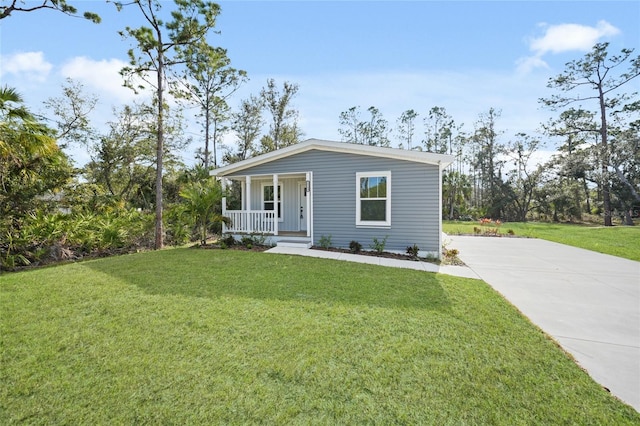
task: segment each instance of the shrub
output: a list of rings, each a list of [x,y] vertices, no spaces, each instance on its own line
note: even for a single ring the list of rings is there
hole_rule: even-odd
[[[459,251],[456,249],[448,249],[445,247],[443,247],[443,256],[447,259],[452,260],[450,259],[455,259],[459,255]]]
[[[354,240],[352,240],[349,245],[350,250],[354,253],[359,253],[362,249],[362,245],[358,242]]]
[[[378,240],[376,236],[375,238],[374,236],[372,245],[369,247],[379,253],[381,253],[384,251],[388,237],[388,235],[381,240]]]
[[[250,235],[246,235],[242,237],[240,243],[247,248],[250,249],[254,246],[265,246],[266,236],[259,234],[252,234]]]
[[[406,248],[406,252],[413,260],[417,260],[418,258],[419,250],[420,250],[418,246],[415,243],[413,246],[409,246]]]
[[[331,247],[332,247],[332,237],[333,236],[329,235],[328,236],[322,235],[319,240],[319,244],[321,248],[327,249]]]
[[[222,245],[223,244],[227,246],[228,247],[230,247],[236,244],[236,241],[233,235],[228,235],[226,236],[220,240],[220,244]]]

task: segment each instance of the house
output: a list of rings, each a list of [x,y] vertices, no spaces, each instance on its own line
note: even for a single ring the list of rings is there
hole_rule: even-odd
[[[330,237],[332,246],[348,248],[351,241],[358,241],[364,249],[369,249],[375,237],[380,241],[386,238],[385,251],[405,252],[407,247],[416,244],[422,254],[440,255],[442,242],[441,205],[442,170],[454,160],[448,155],[321,140],[311,139],[291,146],[213,170],[211,174],[221,180],[224,189],[234,183],[241,196],[236,210],[228,210],[226,196],[222,203],[222,214],[230,218],[231,223],[222,231],[238,236],[242,234],[263,234],[270,243],[281,245],[301,244],[308,247]]]

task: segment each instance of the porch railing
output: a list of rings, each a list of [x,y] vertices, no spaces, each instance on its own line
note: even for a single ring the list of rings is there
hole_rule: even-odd
[[[274,234],[275,230],[274,223],[274,210],[268,210],[244,211],[238,210],[228,210],[223,214],[230,219],[231,223],[225,226],[225,232]]]

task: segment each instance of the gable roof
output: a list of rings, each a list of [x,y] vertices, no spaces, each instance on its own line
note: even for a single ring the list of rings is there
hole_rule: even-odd
[[[308,139],[308,140],[274,151],[222,167],[211,171],[209,175],[216,176],[227,176],[231,174],[236,173],[248,168],[311,150],[317,150],[347,153],[359,155],[389,158],[434,165],[439,165],[442,169],[453,162],[454,157],[450,155],[426,152],[373,146],[315,139]]]

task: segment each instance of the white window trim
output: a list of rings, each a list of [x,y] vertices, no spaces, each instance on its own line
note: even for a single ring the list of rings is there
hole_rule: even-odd
[[[391,171],[380,171],[376,172],[356,172],[356,227],[367,228],[390,228],[391,224]],[[386,208],[385,221],[364,221],[360,220],[361,214],[360,182],[360,178],[366,178],[368,177],[386,177],[387,183],[387,193],[385,198],[386,202]]]
[[[284,222],[284,212],[283,208],[284,194],[282,193],[283,187],[282,181],[277,184],[279,188],[278,193],[280,201],[274,201],[274,211],[278,212],[275,208],[275,203],[280,204],[280,217],[278,218],[278,222]],[[264,188],[269,186],[273,187],[273,182],[262,182],[261,187],[261,209],[265,211],[264,205],[265,201],[264,196]],[[266,201],[269,202],[271,201]]]

